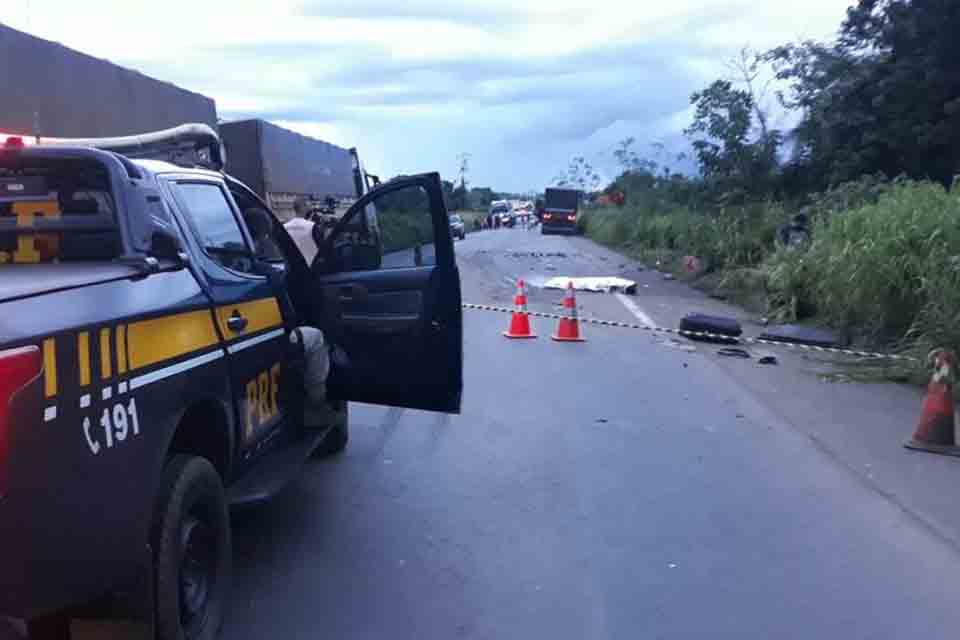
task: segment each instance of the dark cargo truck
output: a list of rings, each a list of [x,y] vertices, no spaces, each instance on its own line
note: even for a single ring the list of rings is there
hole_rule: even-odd
[[[576,234],[577,230],[577,219],[580,196],[580,190],[557,188],[547,188],[545,192],[545,199],[541,223],[541,231],[543,235],[554,233]]]
[[[347,204],[356,199],[368,185],[358,185],[355,180],[355,169],[360,170],[366,182],[367,175],[363,174],[356,149],[347,149],[305,136],[259,119],[220,123],[219,132],[226,150],[228,172],[245,183],[270,205],[275,213],[283,220],[293,217],[298,201],[322,201],[328,197]]]
[[[219,141],[210,126],[194,125],[152,135],[33,146],[18,138],[0,141],[0,615],[26,621],[31,637],[65,639],[74,631],[85,637],[212,640],[226,616],[232,557],[229,508],[267,501],[299,473],[309,455],[338,452],[347,445],[349,401],[458,413],[462,386],[462,327],[459,279],[439,175],[431,173],[390,181],[360,196],[327,237],[317,237],[317,255],[310,265],[262,200],[242,182],[223,172]],[[422,194],[420,210],[433,231],[431,260],[390,269],[373,249],[384,245],[377,239],[356,245],[355,236],[377,234],[377,203],[406,190]],[[301,335],[311,327],[322,329],[332,350],[323,411],[307,425],[303,419],[307,376]]]
[[[0,100],[0,131],[74,137],[91,136],[126,135],[172,127],[185,122],[202,122],[214,127],[217,120],[216,104],[211,98],[74,50],[57,43],[42,39],[4,25],[0,18],[0,86],[3,90]],[[6,7],[24,3],[3,2]]]

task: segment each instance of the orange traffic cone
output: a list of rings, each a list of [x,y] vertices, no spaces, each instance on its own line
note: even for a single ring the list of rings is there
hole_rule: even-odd
[[[948,455],[960,456],[960,448],[956,447],[954,403],[952,395],[952,375],[956,362],[954,354],[944,350],[938,350],[930,353],[929,360],[934,365],[934,372],[923,403],[919,422],[913,437],[903,446],[912,449]]]
[[[580,335],[575,296],[575,291],[572,282],[568,282],[567,290],[563,302],[563,306],[566,311],[567,317],[559,319],[556,333],[550,337],[556,341],[582,342],[586,340]]]
[[[534,338],[537,336],[532,333],[529,318],[527,311],[527,301],[524,282],[521,278],[517,284],[517,294],[514,301],[515,309],[511,316],[511,320],[509,328],[503,335],[508,338],[515,339]]]

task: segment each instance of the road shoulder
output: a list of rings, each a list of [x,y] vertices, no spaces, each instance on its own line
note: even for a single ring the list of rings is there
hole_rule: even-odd
[[[679,358],[685,349],[693,348],[710,359],[741,388],[872,488],[911,514],[939,536],[960,549],[960,512],[955,508],[954,489],[960,469],[960,460],[905,450],[902,444],[914,431],[924,393],[920,389],[892,383],[831,382],[825,375],[836,370],[822,357],[783,347],[749,347],[750,359],[717,356],[720,347],[679,338],[661,339],[664,348],[676,350]],[[756,336],[764,330],[759,318],[743,310],[710,298],[682,282],[667,280],[659,272],[639,269],[640,265],[630,260],[626,270],[635,273],[638,282],[637,295],[624,297],[623,316],[641,324],[651,321],[659,326],[675,328],[686,313],[697,312],[734,317],[741,321],[746,336]],[[593,245],[597,254],[615,262],[628,259],[583,238],[579,243]],[[758,365],[759,355],[776,355],[777,365]]]

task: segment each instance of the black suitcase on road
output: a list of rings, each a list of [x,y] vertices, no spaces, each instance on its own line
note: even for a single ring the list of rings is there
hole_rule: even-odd
[[[679,327],[681,331],[710,333],[720,337],[714,338],[699,336],[684,336],[692,339],[701,341],[734,344],[738,342],[737,338],[742,335],[742,327],[736,319],[693,313],[685,316],[681,321]]]

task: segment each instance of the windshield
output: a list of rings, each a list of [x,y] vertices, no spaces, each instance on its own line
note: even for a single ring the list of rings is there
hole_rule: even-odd
[[[451,215],[449,219],[452,224],[458,224],[462,223],[462,219],[460,216],[456,215]]]

